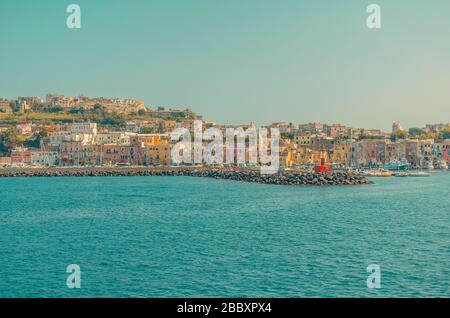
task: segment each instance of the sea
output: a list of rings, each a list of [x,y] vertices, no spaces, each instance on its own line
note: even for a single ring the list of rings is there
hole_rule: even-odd
[[[326,187],[269,185],[190,177],[84,177],[0,178],[0,297],[285,297],[450,297],[450,172],[437,172],[426,178],[374,178],[372,185]],[[377,268],[375,281],[372,268]],[[81,270],[75,274],[73,265]],[[79,286],[72,284],[77,279]]]

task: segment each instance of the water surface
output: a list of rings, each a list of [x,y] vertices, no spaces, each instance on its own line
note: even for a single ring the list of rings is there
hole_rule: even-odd
[[[242,183],[234,181],[187,177],[80,177],[0,179],[0,297],[273,297],[413,297],[424,296],[435,297],[450,296],[450,173],[435,173],[429,178],[398,178],[376,179],[375,185],[336,187],[296,187]],[[381,290],[368,289],[366,285],[367,274],[366,269],[369,264],[380,264],[382,273]],[[66,285],[66,266],[77,263],[81,268],[81,289],[69,289]]]

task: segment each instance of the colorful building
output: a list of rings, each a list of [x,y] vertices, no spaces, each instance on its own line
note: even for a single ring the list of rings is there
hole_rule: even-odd
[[[294,164],[297,165],[320,165],[323,158],[327,163],[328,159],[328,155],[327,151],[313,150],[307,147],[298,147],[295,155],[295,159]]]
[[[80,141],[62,141],[60,148],[60,164],[64,166],[87,166],[85,165],[93,166],[101,164],[101,155],[100,146],[96,144],[92,143],[84,143]]]
[[[10,165],[11,163],[11,157],[0,157],[0,165]]]
[[[101,164],[104,165],[109,165],[119,163],[121,158],[120,157],[121,152],[120,145],[116,144],[103,144],[102,147]]]
[[[415,167],[419,166],[421,161],[420,156],[419,144],[420,144],[419,140],[405,140],[403,142],[405,146],[405,159],[414,167]]]
[[[22,147],[17,147],[11,151],[11,162],[12,164],[17,163],[21,163],[30,165],[31,163],[31,152],[29,149]]]
[[[329,159],[331,163],[334,163],[344,165],[350,165],[351,159],[351,157],[352,141],[348,139],[339,139],[338,137],[332,145],[332,150],[329,154]]]
[[[171,145],[169,143],[165,144],[145,145],[143,158],[145,166],[146,165],[157,164],[166,165],[172,164],[171,163]]]
[[[32,133],[32,124],[28,122],[23,122],[18,124],[17,123],[16,128],[17,132],[21,135],[28,135]]]
[[[450,139],[446,140],[445,140],[443,144],[442,155],[442,159],[445,160],[450,166]]]
[[[9,113],[13,112],[10,106],[10,101],[6,99],[0,99],[0,112]]]
[[[44,167],[53,167],[59,165],[59,161],[60,155],[57,151],[47,151],[39,150],[37,151],[32,151],[31,154],[31,163],[32,165],[36,165]]]

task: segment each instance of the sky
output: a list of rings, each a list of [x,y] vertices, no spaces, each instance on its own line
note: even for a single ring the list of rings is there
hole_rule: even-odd
[[[322,0],[133,0],[124,1],[104,0],[0,0],[0,97],[13,98],[20,96],[44,96],[49,92],[71,95],[83,94],[93,97],[128,97],[144,101],[147,107],[190,108],[208,120],[226,124],[256,123],[265,124],[276,121],[299,123],[315,122],[340,123],[357,127],[389,129],[393,121],[400,121],[404,127],[422,127],[425,123],[450,122],[450,0],[373,0],[369,1],[357,0],[334,1]],[[366,6],[376,2],[381,8],[382,29],[368,29]],[[73,2],[81,7],[81,29],[68,29],[66,7]]]

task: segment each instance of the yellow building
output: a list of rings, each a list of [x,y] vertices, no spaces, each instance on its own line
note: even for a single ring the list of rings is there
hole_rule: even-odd
[[[144,145],[144,154],[143,158],[145,164],[156,164],[167,165],[171,164],[171,150],[172,148],[170,142],[166,139],[161,138],[161,136],[157,135],[153,135],[151,136],[143,136],[141,140]]]
[[[303,134],[301,135],[294,135],[294,140],[295,144],[299,145],[300,146],[310,146],[311,144],[311,139],[313,135],[311,134]]]
[[[279,162],[280,166],[285,167],[292,167],[295,163],[295,155],[296,155],[295,151],[287,148],[280,150],[280,155]]]
[[[324,158],[328,163],[328,155],[326,151],[313,150],[307,147],[298,147],[296,153],[296,155],[294,161],[296,165],[298,165],[317,164],[315,165],[321,164],[321,159]]]
[[[291,140],[286,138],[282,138],[280,141],[279,156],[279,162],[280,166],[285,167],[291,167],[295,165],[295,161],[296,153],[297,146],[294,141]]]
[[[329,157],[330,161],[333,163],[344,164],[348,165],[350,163],[351,155],[351,144],[348,140],[342,141],[336,140],[336,141],[333,145],[332,151]]]

